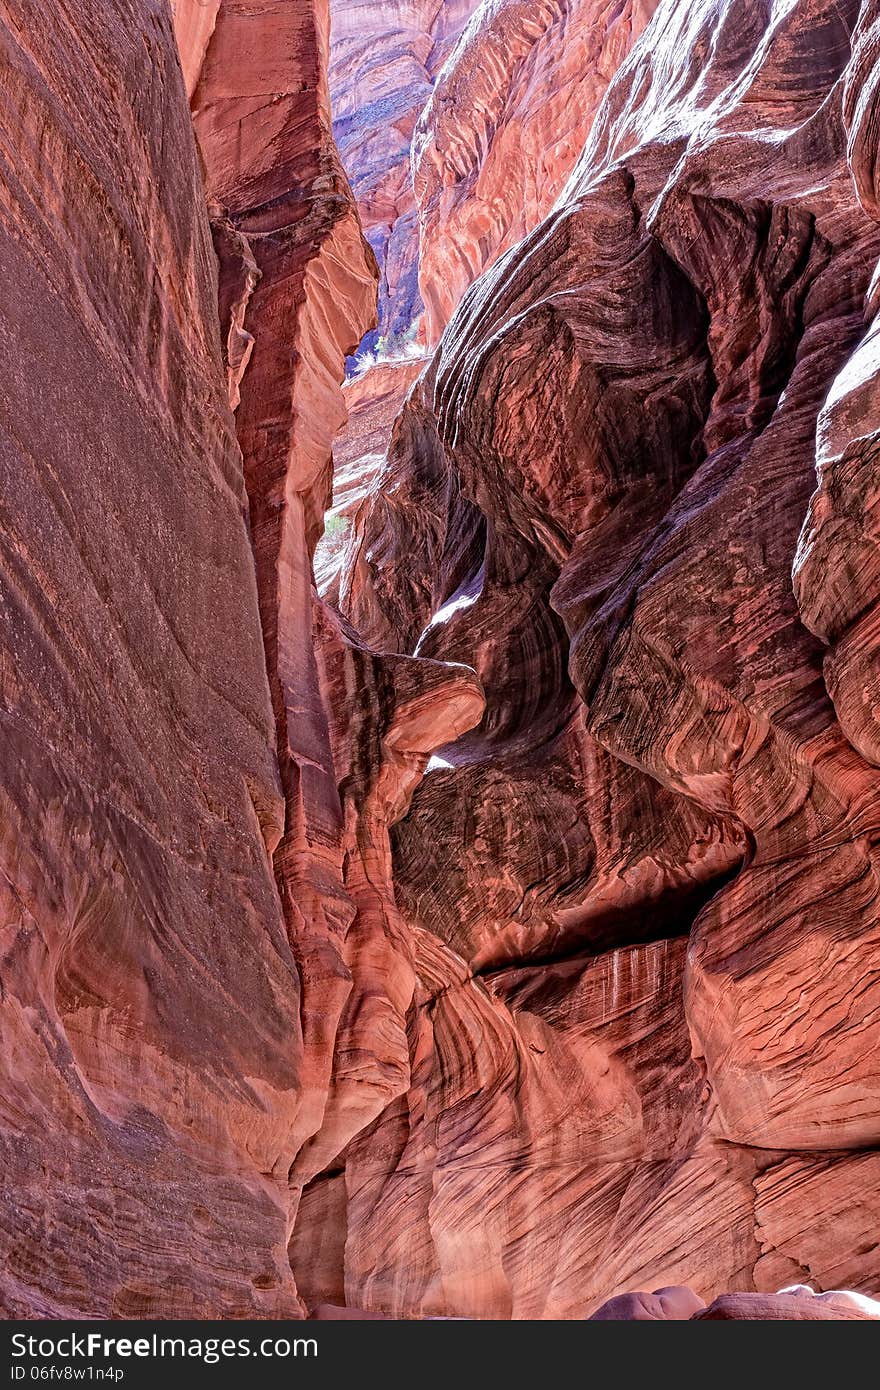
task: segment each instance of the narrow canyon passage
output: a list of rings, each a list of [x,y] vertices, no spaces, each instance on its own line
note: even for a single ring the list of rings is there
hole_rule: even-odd
[[[862,1317],[877,1305],[776,1293],[788,1285],[880,1295],[880,826],[877,266],[880,3],[870,0],[82,0],[0,0],[0,247],[4,341],[0,825],[0,1308],[6,1317],[304,1318],[331,1304],[397,1318],[585,1319],[626,1290],[693,1289],[620,1306],[625,1316],[687,1318],[721,1296],[719,1317]]]

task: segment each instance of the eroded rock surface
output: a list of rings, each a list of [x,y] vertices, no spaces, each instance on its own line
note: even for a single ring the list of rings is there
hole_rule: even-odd
[[[476,131],[435,161],[449,227],[481,226],[480,170],[520,149],[525,168],[569,114],[565,154],[547,144],[544,183],[486,224],[462,305],[434,301],[442,340],[425,372],[356,388],[337,505],[357,502],[340,575],[318,599],[312,558],[333,500],[331,450],[344,417],[344,359],[374,322],[378,274],[331,131],[327,0],[178,0],[172,12],[158,0],[84,0],[76,9],[0,3],[5,63],[0,321],[10,347],[3,384],[2,955],[0,1091],[2,1310],[10,1316],[417,1316],[708,1320],[874,1318],[880,1152],[878,813],[875,515],[878,23],[876,0],[670,0],[646,7],[483,4],[435,92],[433,118],[469,67]],[[391,101],[435,59],[410,37],[376,45]],[[439,8],[413,6],[412,30],[436,40]],[[373,446],[403,396],[387,449]],[[385,224],[401,220],[390,183]]]
[[[314,594],[311,558],[331,500],[331,444],[345,416],[341,388],[345,361],[375,314],[376,264],[363,239],[350,188],[332,139],[327,78],[327,5],[292,6],[251,1],[222,7],[193,98],[194,121],[206,166],[208,197],[246,240],[259,274],[243,320],[254,341],[253,356],[240,382],[236,422],[243,457],[286,820],[274,862],[285,919],[302,982],[303,1090],[296,1137],[300,1148],[288,1175],[294,1208],[301,1187],[410,1084],[405,1018],[415,989],[410,952],[391,888],[389,826],[403,811],[431,751],[480,719],[483,703],[478,681],[470,669],[400,656],[383,659],[365,649]]]
[[[399,347],[414,328],[423,311],[418,286],[419,241],[417,212],[410,169],[413,131],[446,60],[479,0],[408,0],[404,5],[383,0],[331,0],[332,43],[329,74],[336,142],[351,181],[366,236],[376,254],[380,269],[378,328],[364,339],[364,349]]]
[[[4,592],[4,934],[2,1087],[4,1312],[20,1315],[302,1316],[287,1248],[301,1186],[410,1083],[404,1019],[414,987],[409,951],[392,897],[388,836],[432,750],[480,718],[483,695],[469,668],[368,652],[314,595],[310,558],[331,497],[331,440],[342,417],[343,358],[372,320],[377,276],[329,130],[326,4],[220,3],[205,41],[188,48],[188,7],[178,6],[179,61],[167,6],[142,0],[49,17],[25,1],[3,9],[1,34],[12,78],[2,139],[10,177],[4,206],[5,334],[16,350],[6,385]],[[187,70],[201,158],[197,156],[181,65]]]
[[[482,0],[421,114],[413,139],[413,176],[420,223],[419,286],[425,307],[424,338],[435,344],[469,285],[543,219],[553,204],[581,152],[595,112],[611,78],[658,6],[656,0]]]
[[[355,523],[339,594],[346,614],[375,648],[464,661],[479,673],[488,703],[482,724],[433,758],[407,817],[392,830],[396,901],[414,929],[421,1010],[411,1036],[415,1087],[346,1152],[344,1186],[334,1177],[320,1200],[348,1230],[338,1272],[352,1302],[375,1308],[497,1317],[583,1316],[622,1288],[688,1284],[707,1302],[728,1290],[767,1294],[792,1281],[869,1291],[880,1284],[872,1171],[880,1159],[880,1071],[871,1039],[880,1009],[873,633],[874,270],[880,249],[874,204],[876,5],[800,0],[783,7],[666,1],[611,83],[572,176],[549,216],[470,288],[396,424],[386,464]],[[393,1218],[402,1209],[409,1220],[405,1246]]]
[[[379,360],[346,380],[343,391],[346,420],[334,440],[332,507],[325,517],[325,531],[318,544],[314,560],[315,575],[318,591],[333,603],[337,603],[343,558],[353,519],[358,509],[372,491],[383,468],[392,429],[408,394],[424,367],[425,359],[421,355]]]
[[[2,387],[2,699],[0,1003],[0,1304],[6,1316],[296,1316],[300,1310],[285,1251],[289,1202],[283,1177],[295,1157],[294,1125],[302,1090],[300,988],[269,860],[284,821],[241,466],[221,363],[215,267],[198,159],[167,5],[149,0],[83,0],[74,7],[17,1],[0,6],[3,66],[0,326],[8,351]]]
[[[880,1320],[880,1301],[841,1289],[818,1294],[808,1286],[795,1285],[776,1293],[728,1293],[720,1295],[708,1306],[688,1287],[664,1288],[651,1293],[631,1292],[617,1296],[600,1307],[589,1319],[601,1321],[644,1320]]]

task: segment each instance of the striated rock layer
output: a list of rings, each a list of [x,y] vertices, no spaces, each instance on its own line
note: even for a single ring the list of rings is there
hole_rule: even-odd
[[[722,1294],[708,1306],[687,1287],[662,1288],[651,1293],[638,1292],[619,1295],[600,1307],[589,1319],[602,1321],[643,1320],[880,1320],[880,1302],[860,1294],[839,1290],[817,1294],[809,1286],[794,1285],[775,1293],[744,1293]]]
[[[558,203],[532,231],[502,215],[467,273],[492,265],[467,293],[418,382],[412,364],[356,394],[337,506],[361,495],[330,604],[315,593],[314,554],[332,498],[332,446],[344,418],[343,361],[375,319],[377,272],[332,135],[328,0],[174,0],[148,0],[82,0],[45,12],[31,0],[0,0],[3,330],[10,347],[3,381],[2,914],[0,998],[0,1308],[6,1316],[425,1316],[705,1320],[874,1318],[880,1163],[878,796],[875,510],[878,0],[666,0],[610,81],[648,13],[639,6],[482,5],[445,73],[453,86],[472,63],[477,162],[506,144],[522,110],[524,168],[570,112],[567,152],[547,152],[547,202],[583,146]],[[414,53],[432,75],[426,43],[376,45],[395,93]],[[465,8],[407,17],[442,48]],[[464,172],[462,226],[479,202]],[[388,448],[374,447],[401,401]]]
[[[398,345],[410,334],[423,311],[418,286],[418,220],[410,168],[413,131],[443,65],[479,0],[407,0],[403,4],[380,0],[331,0],[332,41],[329,76],[336,142],[352,184],[365,234],[376,254],[380,268],[378,328],[364,339],[366,349]]]
[[[196,151],[167,5],[156,0],[79,0],[75,6],[6,0],[0,7],[3,66],[0,325],[9,350],[2,385],[2,583],[0,1045],[0,1303],[4,1316],[284,1316],[300,1310],[285,1251],[289,1200],[277,1177],[291,1165],[302,1082],[299,982],[269,861],[284,821],[241,467],[221,363],[216,272]]]
[[[344,612],[375,649],[465,662],[478,672],[488,701],[481,725],[433,757],[407,817],[392,830],[396,901],[412,929],[418,992],[409,1030],[413,1084],[306,1194],[310,1218],[347,1233],[328,1281],[365,1309],[494,1317],[581,1317],[622,1289],[689,1284],[706,1303],[725,1291],[771,1294],[788,1282],[870,1291],[879,1287],[877,1174],[880,1170],[880,1062],[870,1041],[880,1020],[875,623],[872,459],[877,395],[874,270],[880,250],[874,191],[878,6],[853,0],[794,0],[784,6],[665,0],[611,83],[572,176],[550,215],[470,289],[397,421],[385,466],[355,522],[339,593]]]
[[[482,0],[420,115],[412,146],[413,179],[420,223],[419,286],[425,309],[423,330],[426,341],[435,344],[470,283],[539,223],[549,211],[580,154],[594,114],[611,78],[657,8],[658,0]]]
[[[127,0],[52,15],[19,0],[0,9],[0,38],[11,77],[3,127],[4,332],[15,348],[4,384],[3,717],[4,901],[1,1094],[3,1313],[30,1316],[302,1316],[287,1246],[301,1186],[410,1083],[404,1019],[415,986],[390,885],[389,823],[402,812],[431,750],[480,718],[483,697],[471,670],[406,657],[375,658],[313,594],[310,558],[331,494],[330,440],[342,417],[343,360],[374,314],[376,273],[329,130],[326,6],[221,0],[207,33],[192,5],[175,6],[180,60],[165,3]],[[185,94],[191,88],[200,159]]]
[[[373,488],[384,462],[392,427],[411,388],[420,375],[426,359],[421,355],[379,359],[366,369],[348,378],[342,391],[346,418],[334,441],[332,507],[325,515],[325,529],[316,549],[314,564],[317,587],[323,596],[336,604],[343,555],[353,516]]]
[[[302,1094],[295,1132],[297,1155],[286,1175],[294,1218],[300,1189],[410,1085],[405,1016],[415,989],[410,955],[392,891],[388,826],[402,813],[431,751],[480,719],[483,703],[477,678],[468,668],[396,655],[383,660],[364,648],[314,594],[311,559],[331,498],[331,443],[345,415],[340,387],[345,362],[375,312],[375,261],[362,237],[350,189],[332,139],[327,78],[327,5],[240,0],[221,8],[193,96],[193,117],[205,164],[208,197],[218,221],[244,240],[258,277],[246,305],[242,327],[254,340],[249,364],[238,382],[237,432],[244,461],[264,640],[285,808],[284,831],[273,857],[286,927],[301,978]]]

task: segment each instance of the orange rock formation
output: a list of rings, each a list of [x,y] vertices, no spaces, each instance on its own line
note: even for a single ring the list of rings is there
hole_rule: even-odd
[[[398,123],[352,173],[374,190],[384,286],[406,204],[405,152],[413,131],[432,360],[377,367],[342,390],[346,358],[375,323],[379,274],[330,125],[328,0],[174,0],[128,0],[83,0],[74,8],[0,0],[2,201],[3,467],[0,825],[0,1307],[6,1316],[625,1318],[695,1320],[877,1318],[880,1145],[880,914],[876,446],[878,407],[878,0],[491,3],[467,4],[397,6],[363,80]],[[315,587],[315,551],[333,502],[332,451],[347,410],[335,503],[349,530]],[[354,151],[379,116],[354,86],[336,134]],[[379,24],[387,7],[339,2],[340,65],[358,63],[356,8]]]

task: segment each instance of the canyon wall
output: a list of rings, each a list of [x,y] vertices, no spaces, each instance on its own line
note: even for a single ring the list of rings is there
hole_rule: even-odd
[[[289,1198],[275,1178],[293,1163],[302,1071],[299,983],[269,859],[284,819],[240,458],[227,398],[217,321],[217,278],[197,154],[167,5],[156,0],[79,0],[75,7],[6,0],[0,6],[3,65],[0,325],[9,350],[2,388],[2,699],[0,1003],[0,1305],[5,1316],[282,1316],[300,1311],[286,1253]]]
[[[333,131],[346,170],[350,178],[366,236],[376,255],[380,269],[378,328],[364,339],[364,349],[400,344],[410,335],[422,311],[418,285],[418,220],[410,168],[412,138],[416,123],[432,92],[435,81],[479,0],[406,0],[401,4],[384,0],[331,0],[332,39],[329,78],[334,120]]]
[[[379,327],[364,340],[364,350],[399,348],[419,324],[420,337],[434,345],[468,285],[542,219],[554,202],[581,151],[595,111],[612,76],[657,7],[657,0],[412,0],[392,5],[386,0],[331,0],[332,35],[330,78],[335,138],[353,187],[364,229],[380,265]]]
[[[354,515],[373,487],[384,462],[391,430],[409,392],[424,367],[424,357],[403,356],[380,359],[348,378],[342,387],[346,420],[336,436],[333,448],[333,484],[332,507],[325,516],[325,530],[315,552],[315,577],[319,592],[331,602],[336,603],[345,547]]]
[[[332,133],[329,0],[83,0],[75,7],[0,0],[3,300],[2,699],[0,1005],[0,1308],[5,1316],[299,1317],[329,1302],[396,1317],[872,1317],[868,1304],[775,1293],[783,1285],[879,1289],[880,1064],[871,1043],[879,1012],[876,496],[878,0],[660,0],[659,5],[489,2],[472,5],[332,5],[352,109],[335,114],[362,208],[375,197],[376,267]],[[313,561],[332,498],[332,448],[345,416],[344,361],[376,322],[377,285],[415,285],[388,267],[412,232],[404,162],[419,102],[440,74],[415,138],[423,244],[421,279],[437,352],[346,388],[354,422],[336,505],[351,527],[317,597]]]
[[[333,600],[338,592],[340,551],[354,500],[372,484],[403,395],[418,373],[418,348],[435,343],[471,281],[535,226],[549,210],[575,163],[607,83],[656,8],[657,0],[540,0],[430,0],[390,8],[383,0],[333,0],[330,77],[335,135],[352,182],[362,222],[380,263],[378,327],[363,339],[356,376],[345,388],[352,410],[337,439],[334,505],[317,563],[318,588]]]
[[[345,614],[375,648],[467,662],[481,676],[488,707],[479,727],[433,757],[407,817],[392,830],[396,900],[414,934],[419,1010],[412,1040],[414,1087],[346,1152],[344,1275],[350,1299],[388,1310],[523,1317],[578,1317],[621,1287],[689,1283],[705,1298],[727,1288],[772,1292],[788,1281],[870,1290],[880,1284],[875,1187],[880,1165],[880,1069],[870,1039],[880,1017],[875,636],[874,441],[878,410],[874,272],[880,248],[875,202],[877,5],[797,0],[783,6],[665,0],[611,83],[569,181],[549,215],[470,288],[394,427],[386,463],[356,521],[339,593]]]
[[[468,286],[547,215],[581,152],[595,112],[611,78],[657,7],[658,0],[483,0],[419,117],[412,144],[412,172],[420,223],[419,286],[425,309],[423,336],[434,346]]]
[[[254,341],[252,356],[238,384],[237,430],[243,458],[285,813],[284,832],[273,855],[286,926],[301,980],[302,1092],[295,1135],[298,1156],[286,1175],[293,1215],[301,1187],[410,1084],[405,1015],[414,989],[409,953],[391,889],[389,823],[400,814],[430,750],[479,718],[483,701],[473,672],[402,656],[383,659],[366,650],[314,594],[311,558],[330,504],[333,436],[344,418],[341,390],[345,358],[375,318],[376,271],[332,137],[327,72],[329,31],[326,5],[243,0],[221,8],[192,99],[194,125],[206,167],[207,195],[219,229],[220,279],[254,263],[256,282],[247,301],[244,323]],[[244,242],[244,253],[227,256],[227,241]]]
[[[470,670],[366,652],[313,595],[310,558],[331,494],[331,441],[342,416],[343,361],[375,314],[376,263],[364,241],[330,131],[326,4],[186,3],[169,8],[158,0],[115,0],[49,16],[25,0],[0,9],[0,35],[10,79],[4,108],[3,329],[14,348],[4,386],[3,884],[2,1003],[3,1313],[22,1316],[303,1316],[287,1249],[302,1184],[409,1084],[404,1015],[414,987],[390,888],[389,822],[401,812],[431,748],[480,717],[482,696]]]

